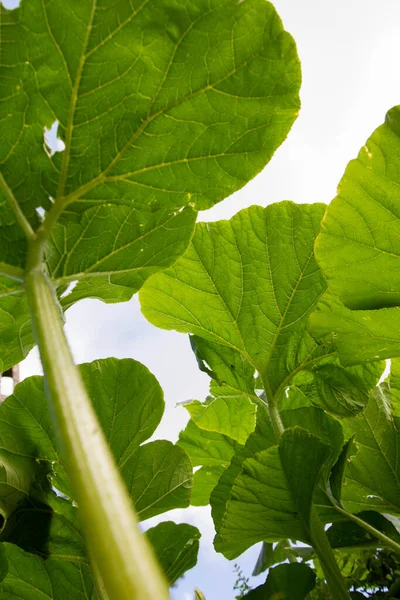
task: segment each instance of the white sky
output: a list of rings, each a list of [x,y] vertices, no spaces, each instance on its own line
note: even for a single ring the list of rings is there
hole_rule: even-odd
[[[366,139],[383,120],[387,110],[400,101],[400,0],[276,0],[275,5],[287,29],[296,40],[303,69],[302,110],[288,138],[264,171],[243,189],[201,216],[203,220],[229,218],[240,209],[253,204],[265,205],[286,199],[302,202],[329,202],[335,194],[336,187],[348,161],[355,156]],[[67,333],[77,362],[84,362],[107,356],[132,357],[142,362],[156,375],[164,389],[168,408],[158,435],[174,441],[187,420],[184,408],[175,408],[176,403],[192,398],[203,399],[207,392],[208,378],[198,370],[186,336],[153,328],[141,315],[137,299],[128,303],[108,306],[96,301],[83,301],[67,312]],[[204,534],[198,566],[192,570],[172,593],[173,600],[190,600],[194,586],[200,588],[208,600],[234,600],[233,584],[235,580],[233,565],[212,549],[212,525],[208,509],[192,509],[172,512],[171,518],[196,524]],[[22,375],[26,376],[40,372],[37,354],[34,350],[21,366]],[[238,561],[249,577],[259,550],[252,549]],[[252,585],[259,585],[260,578],[251,581]],[[168,516],[162,515],[156,521],[167,520]]]

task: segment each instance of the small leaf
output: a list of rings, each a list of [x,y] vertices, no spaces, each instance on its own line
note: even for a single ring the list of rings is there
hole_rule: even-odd
[[[226,469],[222,466],[216,466],[208,467],[209,466],[201,468],[194,473],[193,480],[193,487],[191,497],[191,505],[196,506],[205,506],[209,504],[211,493],[217,484],[219,479]]]
[[[320,406],[325,410],[340,417],[350,417],[363,410],[368,402],[369,392],[377,383],[384,369],[383,361],[366,365],[344,368],[336,360],[328,362],[322,362],[309,371],[302,371],[293,381],[315,405]],[[310,380],[304,380],[307,374],[311,375]]]
[[[200,533],[197,528],[186,524],[178,524],[170,521],[161,523],[154,527],[146,531],[146,535],[152,545],[160,565],[164,571],[170,585],[172,585],[188,571],[196,565],[199,546]]]
[[[192,485],[192,464],[183,449],[166,440],[158,440],[139,447],[120,467],[121,473],[126,483],[139,518],[142,521],[169,510],[176,508],[184,508],[189,505]]]
[[[189,421],[187,427],[180,433],[179,438],[178,445],[183,448],[190,458],[193,466],[220,466],[227,467],[236,450],[242,446],[227,436],[218,433],[206,431],[199,428],[193,421]]]
[[[329,477],[329,489],[331,497],[340,505],[341,503],[341,495],[343,482],[345,471],[347,465],[347,461],[350,460],[351,454],[353,453],[353,449],[354,435],[344,444],[341,453],[337,461],[333,467]]]
[[[240,397],[232,397],[227,398],[219,397],[216,398],[208,397],[205,402],[193,401],[184,405],[186,409],[189,413],[193,422],[201,429],[216,432],[225,435],[243,445],[252,431],[254,431],[256,418],[256,405],[248,398],[244,396]]]
[[[285,562],[289,557],[289,559],[296,555],[294,550],[294,553],[287,539],[275,544],[263,542],[262,547],[255,566],[252,575],[256,576],[264,572],[270,567]]]
[[[314,589],[316,580],[316,575],[308,566],[298,563],[280,565],[270,570],[266,582],[262,585],[252,590],[244,596],[244,599],[249,600],[305,600],[306,596]]]

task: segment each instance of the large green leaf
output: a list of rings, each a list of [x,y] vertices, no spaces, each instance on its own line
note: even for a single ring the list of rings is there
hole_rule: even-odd
[[[400,514],[400,478],[399,465],[400,443],[400,427],[399,418],[392,414],[390,404],[390,397],[386,383],[382,384],[371,396],[370,400],[365,410],[354,418],[343,422],[345,434],[349,437],[354,435],[354,446],[358,451],[348,460],[342,490],[342,501],[346,508],[352,512],[358,512],[364,510],[374,510],[385,513]]]
[[[356,159],[350,162],[339,185],[338,195],[332,202],[327,210],[316,245],[316,256],[328,280],[331,290],[340,297],[346,306],[353,309],[376,309],[400,304],[399,284],[400,252],[399,236],[400,232],[399,188],[400,180],[400,107],[396,107],[387,113],[385,123],[376,130],[364,145]]]
[[[319,204],[298,206],[288,201],[263,208],[255,206],[240,212],[229,221],[198,224],[191,244],[185,255],[171,268],[149,280],[142,289],[140,296],[143,312],[152,323],[163,328],[193,333],[212,342],[225,345],[241,354],[260,375],[272,393],[281,393],[293,373],[329,352],[329,348],[318,347],[307,331],[307,318],[327,286],[313,258],[313,245],[325,207]]]
[[[189,505],[192,466],[184,451],[169,442],[159,441],[141,446],[154,432],[161,419],[164,408],[164,403],[162,391],[155,377],[141,364],[131,359],[104,359],[80,366],[82,374],[107,440],[142,518],[146,518],[172,508]],[[61,459],[61,455],[44,392],[42,377],[33,377],[25,380],[15,388],[14,392],[0,407],[0,443],[3,455],[4,478],[13,476],[15,469],[6,462],[8,456],[14,461],[28,460],[25,475],[33,464],[51,471],[53,485],[68,496],[71,495],[69,482]],[[32,485],[26,485],[25,497],[30,497]],[[4,492],[2,500],[6,501],[8,497]]]
[[[244,185],[262,169],[285,138],[299,110],[300,67],[293,39],[285,32],[273,6],[263,0],[250,0],[243,5],[232,0],[201,0],[183,5],[177,0],[135,0],[131,3],[103,0],[97,2],[22,0],[18,9],[9,11],[0,3],[1,85],[2,116],[0,120],[0,312],[15,318],[0,336],[0,366],[9,367],[23,359],[33,344],[26,308],[3,296],[23,289],[9,274],[8,265],[23,274],[28,244],[17,220],[26,219],[25,228],[38,229],[43,218],[36,213],[44,211],[48,237],[46,251],[47,271],[58,285],[79,279],[76,289],[63,300],[64,308],[83,298],[92,297],[109,302],[127,301],[150,275],[171,265],[186,249],[192,234],[197,210],[209,207]],[[65,150],[52,153],[43,135],[56,122]]]
[[[163,569],[168,579],[170,585],[172,585],[188,570],[195,566],[199,547],[200,532],[193,526],[186,524],[177,524],[173,522],[164,522],[148,530],[146,534],[154,549],[159,563]]]
[[[230,0],[204,0],[183,5],[175,0],[126,3],[63,1],[47,3],[23,0],[19,9],[10,12],[2,7],[2,96],[5,115],[1,121],[2,149],[0,160],[5,180],[28,216],[32,219],[34,206],[50,207],[49,195],[79,200],[79,206],[113,202],[157,203],[177,208],[193,202],[200,208],[208,207],[240,187],[263,167],[286,136],[298,112],[299,102],[300,69],[293,40],[285,33],[272,5],[261,0],[252,0],[244,6]],[[44,126],[49,127],[55,120],[59,121],[59,134],[65,143],[65,150],[50,156],[43,143]],[[4,223],[14,221],[8,209],[4,209]]]
[[[307,565],[297,563],[280,565],[270,570],[267,579],[265,583],[246,594],[243,598],[247,600],[304,600],[313,589],[315,587],[316,575]]]
[[[88,566],[83,563],[51,559],[44,561],[37,556],[26,552],[12,544],[4,543],[1,547],[2,559],[7,561],[8,571],[0,585],[1,598],[5,600],[12,600],[20,597],[26,600],[42,600],[46,598],[50,600],[96,600],[98,596],[95,591],[92,577]]]

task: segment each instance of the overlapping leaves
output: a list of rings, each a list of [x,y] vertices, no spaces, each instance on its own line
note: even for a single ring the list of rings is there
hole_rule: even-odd
[[[102,277],[92,294],[107,300],[120,298],[106,278],[120,272],[124,277],[113,282],[135,292],[149,274],[172,263],[186,248],[193,230],[196,209],[207,208],[239,188],[261,170],[288,133],[299,109],[300,68],[293,40],[285,31],[272,5],[258,0],[251,0],[244,5],[230,0],[205,0],[188,3],[139,0],[132,3],[101,2],[46,2],[22,0],[20,7],[12,12],[1,6],[2,81],[0,92],[3,109],[0,124],[2,142],[0,187],[1,227],[0,260],[23,268],[27,245],[10,205],[17,203],[34,230],[41,223],[35,209],[65,211],[52,234],[47,263],[54,278]],[[65,150],[52,153],[44,139],[44,131],[56,122]],[[4,287],[15,287],[11,280],[4,278]],[[80,294],[91,292],[82,284]]]
[[[32,377],[19,384],[12,395],[0,407],[1,472],[0,493],[0,506],[4,524],[0,539],[14,544],[23,550],[50,561],[56,571],[59,560],[67,564],[59,566],[60,572],[84,568],[88,562],[80,529],[78,510],[72,503],[69,479],[65,471],[43,388],[43,378]],[[105,359],[82,365],[80,368],[99,420],[119,468],[126,482],[140,519],[143,520],[171,509],[189,505],[193,466],[184,451],[170,442],[159,440],[144,444],[154,432],[162,416],[164,405],[162,390],[153,375],[142,364],[130,359]],[[199,534],[192,526],[169,524],[160,524],[148,534],[172,583],[196,561]],[[20,550],[7,549],[8,573],[2,590],[7,591],[11,585],[15,591],[34,584],[29,572],[48,567],[34,567],[39,558],[32,557],[27,574],[14,570],[13,556]],[[66,499],[55,496],[52,487],[66,495]],[[21,561],[29,561],[29,555],[21,554]],[[37,586],[42,589],[38,578]]]

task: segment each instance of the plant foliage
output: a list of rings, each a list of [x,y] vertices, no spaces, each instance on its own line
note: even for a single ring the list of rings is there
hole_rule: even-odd
[[[0,594],[1,598],[132,600],[167,599],[169,587],[196,564],[200,533],[193,526],[166,521],[139,535],[135,524],[178,507],[210,505],[216,531],[215,548],[231,560],[259,541],[263,546],[254,573],[268,572],[264,583],[251,591],[239,572],[241,598],[307,600],[329,594],[336,600],[397,595],[400,582],[396,553],[400,552],[400,423],[399,217],[400,108],[394,107],[347,168],[332,204],[297,205],[290,201],[243,210],[228,221],[195,224],[197,215],[243,186],[263,168],[286,137],[299,111],[300,66],[295,45],[270,3],[263,0],[131,0],[23,0],[15,11],[0,6],[1,83],[0,88],[0,370],[16,365],[38,342],[45,375],[24,380],[0,407]],[[131,359],[104,359],[75,367],[62,330],[63,314],[77,301],[91,297],[110,303],[129,300],[139,290],[143,314],[156,326],[188,334],[199,368],[211,377],[207,401],[186,402],[189,420],[177,443],[157,439],[149,442],[162,418],[164,403],[161,387],[144,365]],[[47,130],[57,130],[59,148],[48,145]],[[381,378],[387,358],[392,359],[390,376]]]

